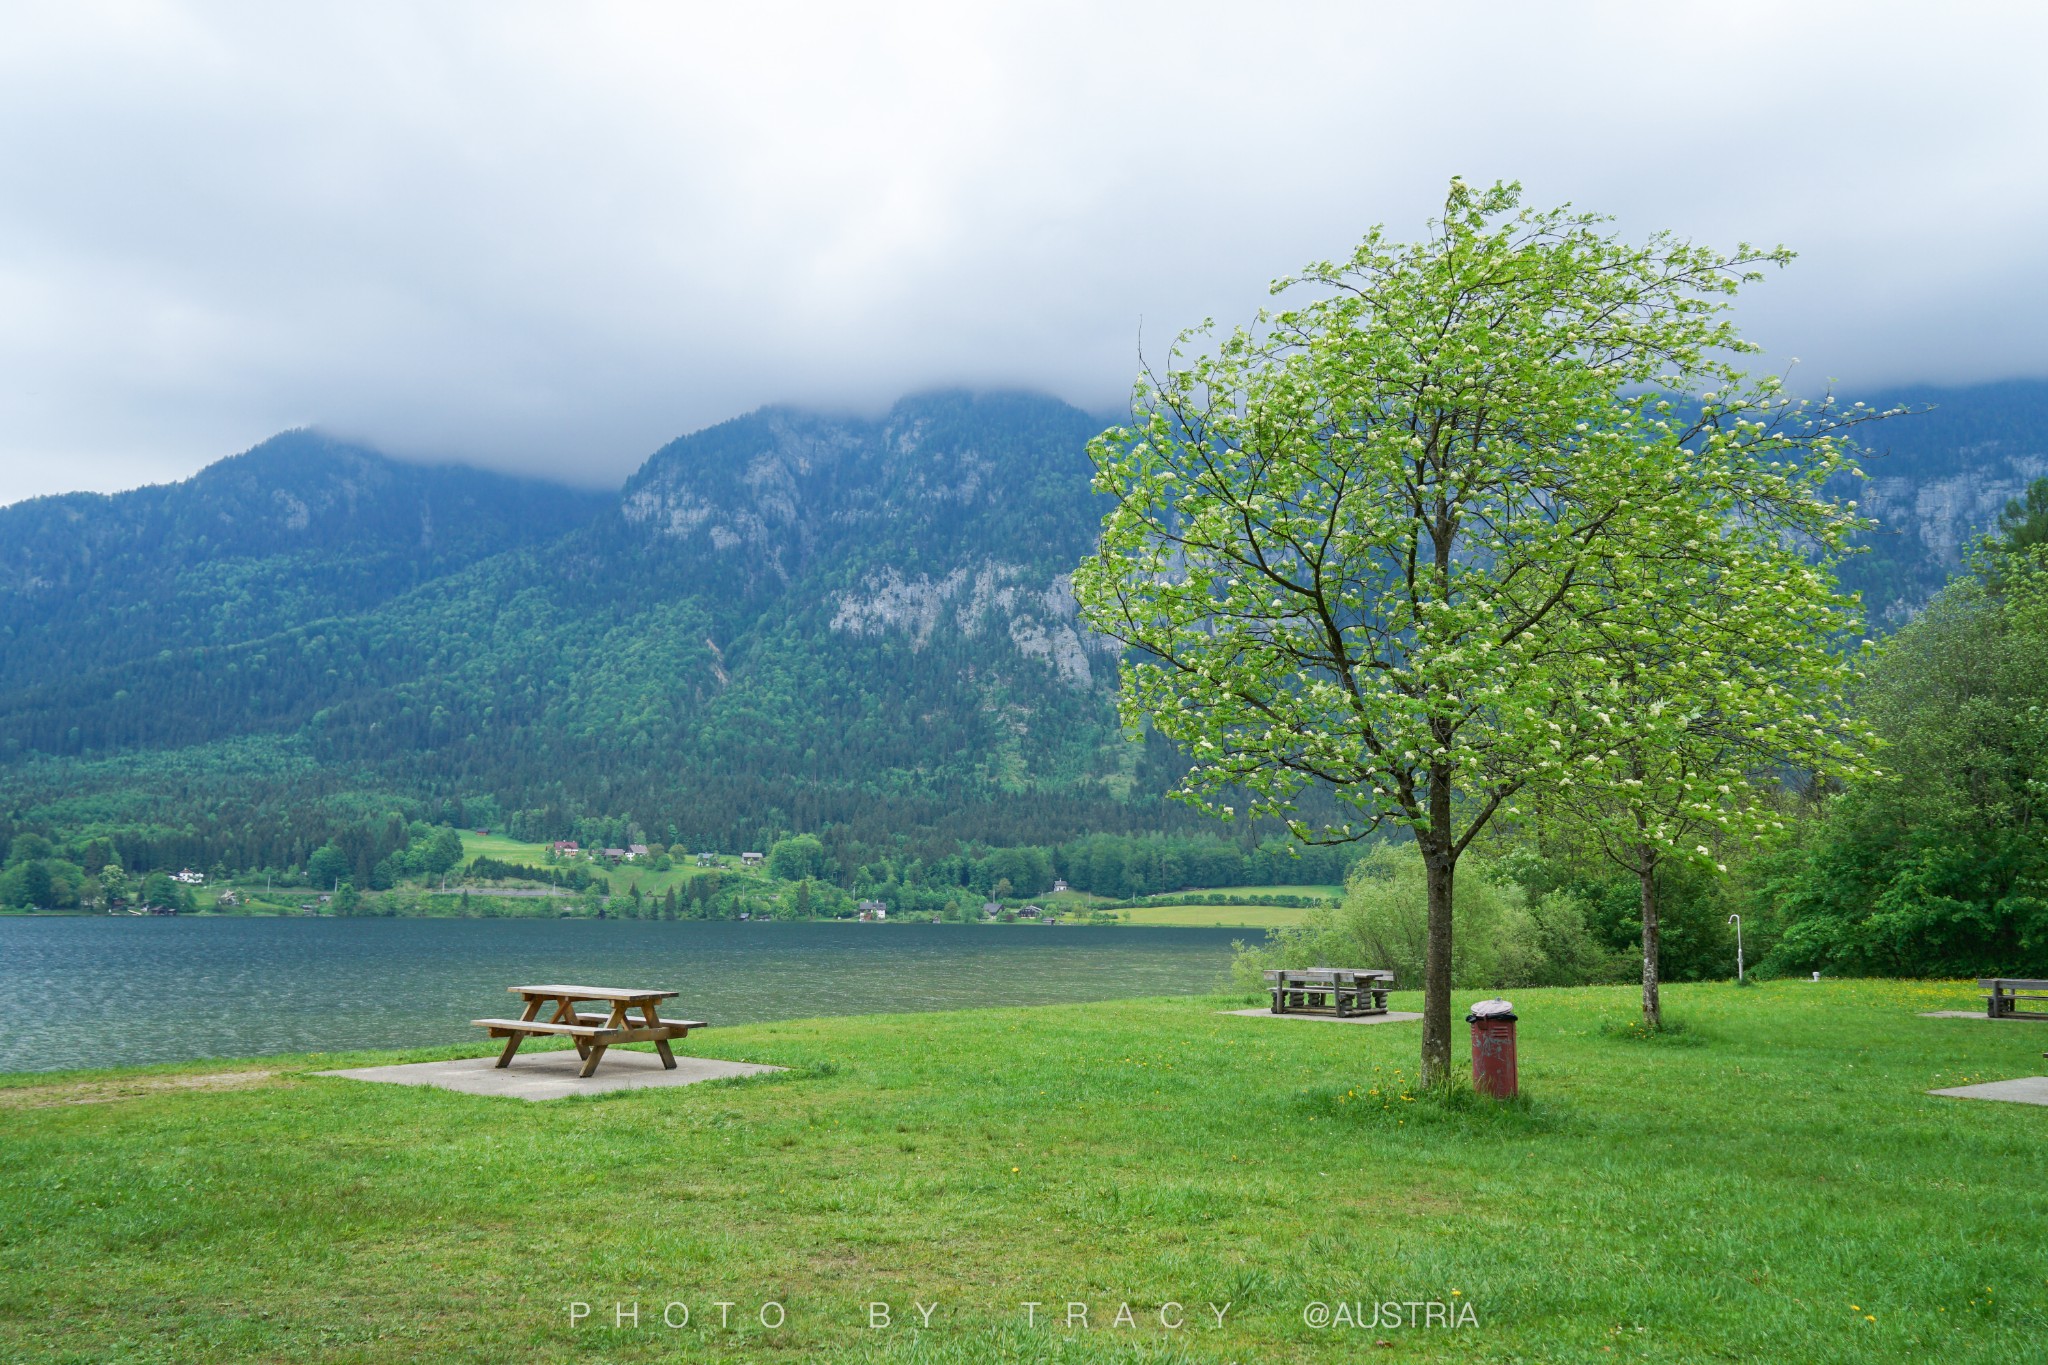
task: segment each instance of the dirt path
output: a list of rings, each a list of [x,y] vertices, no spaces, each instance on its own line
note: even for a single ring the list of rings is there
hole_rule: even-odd
[[[163,1076],[142,1076],[131,1080],[111,1079],[0,1088],[0,1109],[114,1102],[156,1094],[241,1088],[264,1084],[280,1073],[269,1070],[241,1070],[227,1072]]]

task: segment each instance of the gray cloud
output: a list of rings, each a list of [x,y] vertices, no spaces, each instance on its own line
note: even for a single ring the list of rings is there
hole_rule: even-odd
[[[1803,259],[1744,299],[1742,321],[1775,354],[1856,384],[2048,374],[2048,275],[2030,257],[2047,202],[2048,88],[2032,69],[2048,27],[2037,5],[1705,4],[754,6],[348,3],[7,6],[0,25],[0,499],[177,477],[284,427],[314,422],[400,453],[613,484],[662,440],[772,400],[873,408],[910,389],[957,382],[1030,386],[1105,409],[1128,391],[1141,324],[1150,346],[1204,316],[1245,317],[1272,276],[1346,249],[1372,221],[1418,231],[1450,176],[1523,179],[1533,199],[1612,211],[1630,232],[1668,226],[1709,241],[1787,241]]]

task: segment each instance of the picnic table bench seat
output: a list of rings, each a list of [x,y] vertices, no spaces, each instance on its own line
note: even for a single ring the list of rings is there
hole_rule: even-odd
[[[709,1027],[708,1022],[693,1020],[672,1020],[663,1018],[655,1021],[658,1025],[680,1030],[695,1028],[699,1029]],[[579,1025],[607,1026],[610,1019],[607,1015],[580,1013],[572,1017]]]
[[[1980,978],[1978,984],[1986,989],[1985,999],[1988,1017],[2048,1020],[2048,980],[2004,978]],[[2018,1006],[2021,1001],[2040,1002],[2038,1007],[2022,1009]]]
[[[546,1021],[506,1018],[483,1018],[472,1020],[473,1025],[486,1028],[494,1038],[511,1032],[586,1037],[606,1035],[606,1042],[635,1041],[650,1041],[657,1032],[666,1037],[682,1037],[692,1028],[709,1027],[704,1021],[659,1019],[651,1026],[639,1021],[630,1022],[624,1029],[611,1026],[605,1015],[578,1014],[570,1021]],[[628,1033],[648,1035],[644,1037],[625,1037]]]
[[[600,1024],[573,1023],[503,1018],[479,1018],[471,1021],[474,1026],[487,1028],[491,1037],[501,1037],[508,1033],[562,1035],[580,1037],[587,1037],[609,1031]]]
[[[1308,969],[1270,969],[1263,973],[1272,995],[1271,1013],[1328,1013],[1340,1018],[1387,1014],[1387,996],[1394,979],[1394,972],[1381,969]]]

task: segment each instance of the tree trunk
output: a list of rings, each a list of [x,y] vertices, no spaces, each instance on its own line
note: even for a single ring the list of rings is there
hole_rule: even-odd
[[[1420,1079],[1423,1086],[1434,1085],[1449,1079],[1451,1063],[1451,1011],[1452,907],[1455,864],[1449,858],[1426,855],[1428,906]]]
[[[1427,872],[1427,928],[1420,1082],[1424,1087],[1449,1080],[1451,1064],[1451,976],[1453,941],[1453,895],[1456,852],[1451,836],[1450,773],[1446,770],[1432,771],[1430,798],[1430,829],[1420,842]]]
[[[1644,1027],[1653,1032],[1661,1029],[1661,1013],[1659,991],[1659,960],[1660,938],[1659,913],[1655,881],[1657,859],[1646,850],[1639,850],[1638,859],[1642,929],[1642,1006]]]

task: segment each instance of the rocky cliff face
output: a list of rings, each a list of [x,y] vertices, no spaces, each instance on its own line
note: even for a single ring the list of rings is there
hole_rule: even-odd
[[[908,580],[892,567],[868,577],[857,590],[839,595],[829,628],[855,636],[906,635],[915,648],[922,648],[943,625],[971,640],[1006,637],[1022,657],[1046,664],[1065,685],[1084,690],[1094,684],[1098,665],[1113,664],[1120,646],[1082,625],[1069,574],[1056,574],[1046,583],[1021,565],[988,560],[961,566],[939,580],[923,574]]]
[[[1869,551],[1844,567],[1844,583],[1862,592],[1871,629],[1880,633],[1910,620],[1948,579],[1963,569],[1970,547],[1993,527],[2000,510],[2037,478],[2048,476],[2048,381],[2017,381],[1962,389],[1910,388],[1877,395],[1872,406],[1914,409],[1869,430],[1864,484],[1850,493],[1879,525],[1862,539]]]
[[[658,452],[627,486],[620,504],[625,522],[745,599],[778,598],[780,612],[850,641],[901,639],[920,652],[942,638],[971,645],[970,653],[999,665],[1007,655],[1044,669],[1066,687],[1089,689],[1115,648],[1081,628],[1067,572],[1092,543],[1098,519],[1084,446],[1101,424],[1075,408],[1034,396],[953,394],[907,399],[879,419],[831,418],[785,410],[768,410],[686,438]]]

